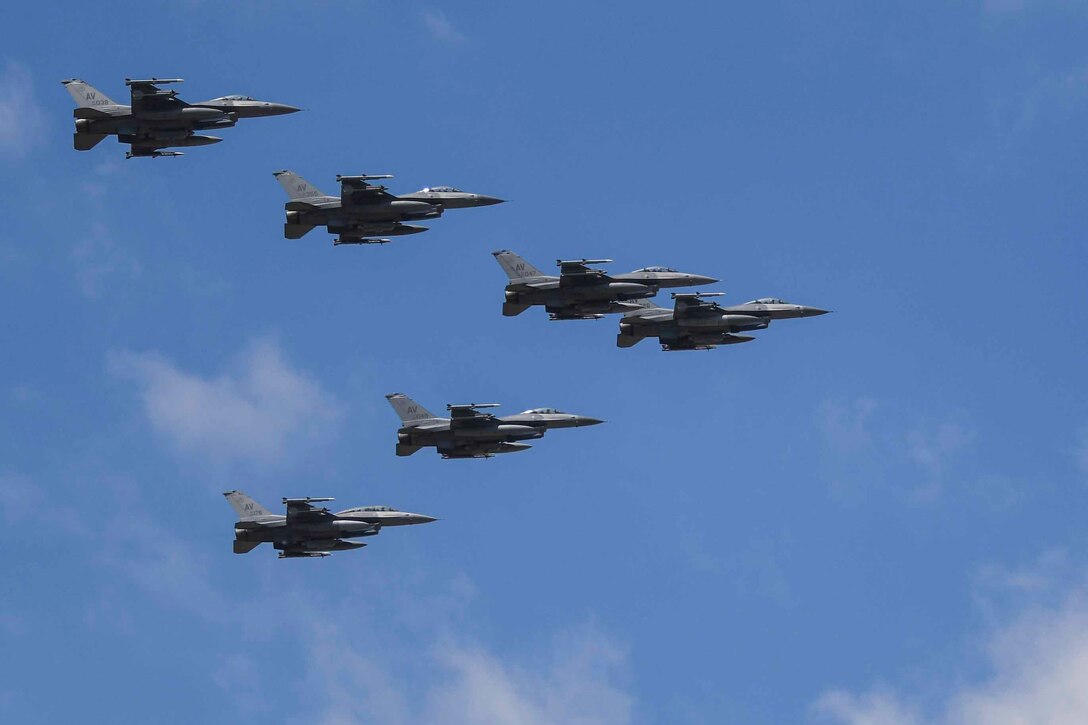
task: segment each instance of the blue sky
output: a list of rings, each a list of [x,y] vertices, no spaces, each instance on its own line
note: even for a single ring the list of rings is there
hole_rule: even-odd
[[[119,3],[108,12],[83,3],[19,4],[0,29],[0,322],[0,518],[5,566],[0,602],[0,719],[6,722],[593,723],[1065,724],[1088,721],[1088,558],[1083,524],[1088,467],[1084,269],[1088,3],[1075,0],[862,3],[383,3]],[[558,257],[611,257],[618,272],[658,263],[721,278],[727,302],[769,295],[835,310],[835,315],[777,324],[754,343],[698,354],[615,348],[616,320],[552,324],[538,311],[502,318],[503,274],[488,252],[510,247],[545,269]],[[239,93],[302,106],[306,113],[247,122],[180,159],[129,160],[111,139],[86,154],[71,150],[71,102],[59,81],[77,76],[122,99],[124,76],[184,76],[184,99]],[[293,242],[282,238],[282,192],[270,172],[290,167],[328,191],[336,173],[394,173],[393,192],[446,183],[512,200],[503,206],[449,213],[426,233],[377,248],[335,248],[320,230]],[[278,561],[271,550],[231,554],[233,514],[219,493],[234,487],[272,505],[281,496],[335,496],[342,505],[382,503],[442,518],[430,526],[386,531],[363,551],[318,560]],[[382,397],[396,390],[438,410],[447,402],[498,400],[508,412],[548,405],[607,419],[606,426],[552,433],[526,453],[476,462],[393,456],[397,419]]]

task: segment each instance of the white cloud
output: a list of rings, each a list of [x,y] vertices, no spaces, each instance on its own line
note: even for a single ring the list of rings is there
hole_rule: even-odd
[[[908,499],[917,503],[932,502],[943,492],[945,481],[951,479],[962,462],[964,449],[974,441],[975,435],[970,426],[957,421],[963,414],[938,417],[909,413],[892,401],[879,401],[863,396],[850,400],[828,400],[823,405],[817,421],[826,445],[824,455],[831,468],[832,488],[840,494],[854,495],[877,484],[892,487]],[[987,479],[984,486],[961,480],[959,485],[969,491],[985,491],[1000,482]],[[1014,492],[1003,491],[1002,500],[1009,500]]]
[[[555,638],[551,654],[531,664],[505,660],[478,643],[448,639],[429,651],[421,664],[426,672],[416,672],[412,679],[399,676],[392,667],[393,658],[381,647],[352,646],[354,641],[331,627],[316,627],[309,641],[309,678],[326,710],[316,718],[323,725],[354,725],[373,722],[392,724],[426,722],[435,725],[451,725],[469,722],[478,725],[516,723],[523,725],[626,725],[632,721],[633,698],[617,684],[626,663],[626,655],[588,626]],[[420,676],[429,682],[420,688]],[[411,690],[403,684],[412,681]],[[369,638],[357,638],[364,644]]]
[[[286,362],[278,345],[271,340],[260,340],[250,345],[238,357],[227,372],[206,377],[182,369],[160,354],[125,351],[111,354],[108,361],[109,370],[118,377],[135,381],[139,387],[146,414],[153,427],[180,452],[201,454],[217,462],[240,460],[264,464],[280,462],[287,453],[301,450],[330,435],[341,414],[338,402],[306,373],[294,369]]]
[[[455,28],[443,11],[433,8],[424,9],[421,17],[426,28],[434,38],[444,41],[457,44],[464,43],[468,38]]]
[[[0,153],[16,157],[23,156],[43,139],[46,122],[46,116],[35,99],[31,77],[26,68],[16,62],[8,60],[0,77]]]
[[[982,681],[960,685],[946,694],[942,703],[930,708],[909,701],[884,688],[860,695],[841,690],[828,691],[815,702],[812,709],[818,720],[846,725],[961,725],[1079,725],[1088,722],[1088,620],[1088,601],[1083,590],[1078,590],[1064,599],[1059,605],[1047,608],[1028,606],[1007,626],[998,628],[989,636],[985,648],[990,670]],[[1022,571],[1015,578],[1015,587],[1024,584]],[[1040,586],[1033,576],[1026,584],[1032,588]]]

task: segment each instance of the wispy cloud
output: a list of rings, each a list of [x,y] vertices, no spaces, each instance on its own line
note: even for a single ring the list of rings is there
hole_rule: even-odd
[[[833,487],[841,493],[855,490],[859,481],[868,487],[877,482],[893,478],[911,481],[910,485],[897,487],[913,501],[931,501],[940,495],[945,481],[961,460],[963,451],[974,441],[975,434],[969,426],[959,420],[962,416],[921,416],[903,411],[893,404],[863,396],[852,400],[825,401],[818,418],[819,427],[825,441],[827,461],[834,469]]]
[[[297,452],[328,436],[341,416],[341,405],[307,374],[292,367],[274,340],[258,340],[247,347],[224,372],[206,377],[183,369],[160,354],[125,351],[110,354],[108,368],[118,378],[134,381],[139,388],[145,412],[153,427],[179,451],[203,455],[217,462],[239,460],[268,465],[279,462],[290,452]]]
[[[454,26],[441,9],[427,8],[422,13],[421,18],[424,25],[431,35],[439,40],[455,44],[460,44],[467,41],[467,37]]]
[[[1088,598],[1082,587],[1065,596],[1059,604],[1049,607],[1027,606],[1005,626],[995,628],[984,640],[983,647],[989,660],[990,674],[981,681],[954,686],[934,708],[912,701],[885,687],[859,694],[843,690],[832,690],[819,697],[811,708],[818,721],[854,725],[967,725],[1022,725],[1026,723],[1045,723],[1049,725],[1076,725],[1088,721],[1088,689],[1084,684],[1088,675]],[[1049,576],[1047,572],[1037,575],[1018,570],[1010,573],[1009,586],[1036,591]],[[1047,554],[1040,563],[1048,571],[1054,569],[1056,559],[1061,568],[1062,555]]]
[[[29,71],[20,64],[8,59],[0,78],[0,153],[12,157],[22,157],[43,140],[46,123],[46,116],[35,99],[32,80]]]
[[[424,673],[417,672],[409,691],[405,680],[390,669],[390,659],[377,649],[352,646],[352,640],[333,628],[318,626],[309,638],[309,677],[325,708],[316,721],[325,725],[353,725],[378,721],[395,725],[419,722],[446,725],[468,722],[484,725],[514,723],[521,725],[626,725],[632,721],[634,699],[619,684],[626,665],[626,654],[590,627],[579,628],[555,637],[550,654],[527,661],[506,660],[476,641],[449,638],[426,653]],[[429,684],[420,688],[420,677]]]

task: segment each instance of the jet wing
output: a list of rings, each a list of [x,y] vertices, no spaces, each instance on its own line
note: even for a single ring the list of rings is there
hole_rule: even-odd
[[[557,263],[560,268],[560,281],[559,285],[561,289],[574,287],[595,285],[615,281],[608,274],[603,271],[590,268],[588,264],[608,262],[612,260],[575,260],[569,261],[559,260]]]
[[[179,83],[183,79],[154,79],[140,80],[126,79],[126,83],[130,88],[132,114],[136,115],[158,113],[180,110],[190,105],[177,98],[177,92],[173,90],[164,90],[158,86],[169,83]]]
[[[488,413],[479,412],[481,408],[497,407],[497,404],[474,404],[452,405],[446,406],[450,413],[450,429],[454,430],[481,426],[497,421],[496,417]]]
[[[283,503],[287,506],[286,521],[288,525],[303,523],[313,523],[337,518],[326,507],[314,507],[312,503],[333,500],[328,498],[307,498],[303,499],[284,499]]]
[[[693,294],[675,294],[674,317],[678,319],[689,319],[710,316],[722,315],[725,311],[716,303],[701,298],[711,293],[695,293]]]
[[[398,199],[386,190],[385,186],[369,184],[364,177],[350,177],[342,176],[338,178],[341,184],[341,203],[343,207],[358,206],[364,206],[381,202],[390,202]]]

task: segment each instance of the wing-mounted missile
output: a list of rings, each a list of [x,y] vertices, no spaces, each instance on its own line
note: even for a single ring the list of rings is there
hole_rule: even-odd
[[[615,260],[609,259],[580,259],[578,260],[557,260],[556,263],[558,267],[573,266],[585,266],[595,264],[608,264],[613,262]]]
[[[140,79],[135,79],[125,78],[125,85],[130,87],[139,86],[175,84],[184,82],[184,79],[178,78],[162,78]]]
[[[725,292],[705,292],[683,293],[672,292],[670,297],[675,300],[683,298],[692,299],[699,299],[713,297],[724,296]]]
[[[598,264],[608,264],[614,260],[608,259],[594,259],[560,260],[556,259],[556,263],[561,271],[561,276],[580,276],[584,275],[593,276],[604,276],[605,272],[590,268],[589,265]]]
[[[394,178],[392,175],[343,175],[337,174],[336,179],[341,185],[341,203],[345,206],[356,204],[367,204],[379,199],[387,194],[387,189],[384,185],[368,183],[372,181]]]
[[[335,498],[329,497],[314,497],[292,498],[283,497],[281,502],[285,505],[303,505],[322,502],[329,502],[335,500]]]
[[[165,157],[179,157],[184,155],[184,152],[155,150],[146,152],[138,151],[127,151],[124,158],[129,159],[137,157],[148,157],[152,158]]]
[[[166,90],[160,89],[161,85],[182,83],[184,79],[176,78],[163,78],[135,79],[125,78],[125,85],[129,87],[133,105],[133,110],[139,112],[145,105],[150,103],[175,101],[178,92],[172,89]]]
[[[446,404],[446,410],[452,412],[460,410],[465,411],[500,407],[501,403],[471,403],[469,404]]]
[[[343,175],[337,174],[336,181],[342,185],[342,188],[350,188],[354,190],[367,189],[386,190],[385,185],[367,183],[371,181],[381,180],[394,178],[391,174],[378,175]]]
[[[674,300],[674,311],[677,318],[684,315],[702,316],[713,314],[721,309],[715,302],[705,301],[710,298],[724,296],[724,292],[705,292],[679,293],[673,292],[670,297]]]
[[[386,244],[391,242],[392,240],[385,238],[362,238],[344,237],[340,236],[333,240],[333,246],[346,245],[375,244]]]
[[[472,403],[468,404],[447,404],[446,409],[450,414],[452,427],[459,428],[468,425],[473,425],[482,421],[495,420],[494,416],[488,413],[479,412],[482,410],[499,407],[499,403]]]

